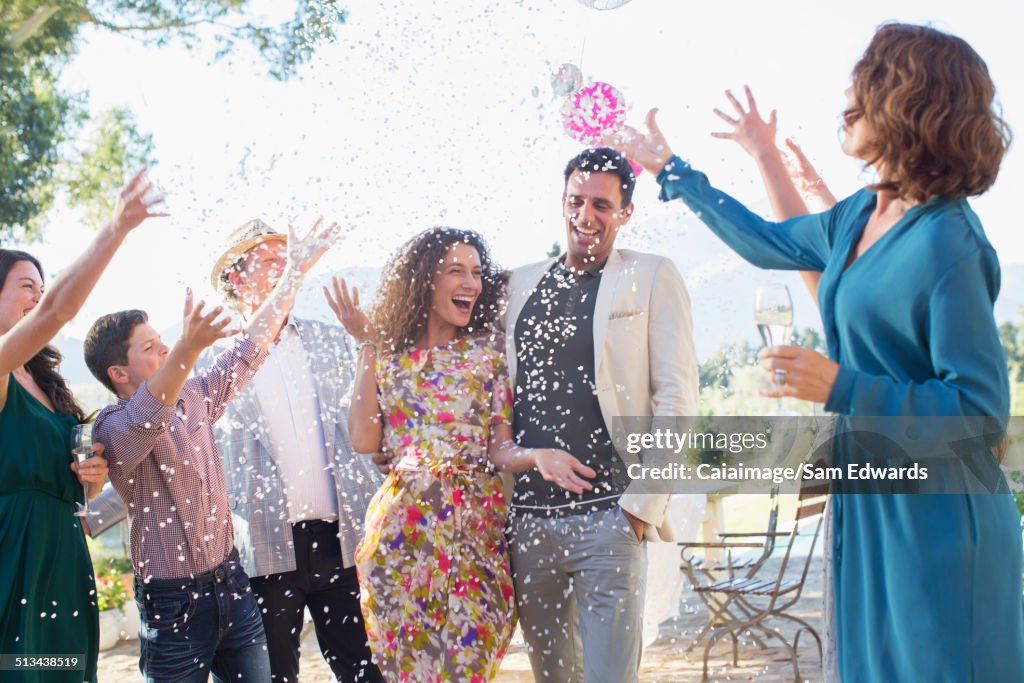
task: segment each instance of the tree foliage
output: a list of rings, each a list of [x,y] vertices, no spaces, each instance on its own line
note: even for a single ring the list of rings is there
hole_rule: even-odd
[[[57,89],[54,76],[50,71],[33,64],[21,64],[10,52],[0,50],[0,189],[0,234],[22,239],[31,239],[39,234],[41,215],[52,205],[55,189],[51,179],[58,160],[57,151],[66,134],[65,122],[74,101]]]
[[[716,388],[728,389],[733,376],[735,368],[755,364],[760,347],[752,345],[748,340],[744,339],[739,343],[730,343],[722,345],[717,351],[704,361],[699,364],[699,385],[701,389]]]
[[[714,354],[698,365],[700,389],[719,388],[728,390],[736,368],[755,364],[761,347],[753,344],[745,339],[738,343],[729,343],[722,345]],[[824,353],[826,352],[825,340],[821,332],[814,328],[795,329],[790,343]]]
[[[716,352],[699,364],[700,388],[728,388],[735,368],[756,363],[760,347],[753,345],[746,339],[739,343],[730,343],[722,345]],[[1009,369],[1009,377],[1011,384],[1024,383],[1024,309],[1021,309],[1018,324],[1007,320],[999,326],[999,333]],[[793,331],[793,344],[812,349],[821,353],[826,353],[825,339],[821,332],[814,328],[804,328]]]
[[[333,41],[346,16],[335,0],[293,0],[294,12],[289,20],[278,22],[253,18],[250,0],[65,0],[58,2],[39,0],[0,0],[0,227],[0,236],[29,242],[40,237],[46,214],[60,192],[65,192],[72,206],[87,206],[92,220],[103,210],[93,203],[118,186],[137,164],[151,162],[152,139],[138,131],[131,113],[121,109],[103,113],[88,123],[87,92],[65,92],[58,85],[59,73],[74,55],[84,28],[124,35],[159,47],[175,40],[192,49],[202,43],[216,45],[216,57],[222,57],[248,45],[263,61],[269,76],[282,80],[294,75],[322,43]]]
[[[76,157],[61,165],[57,180],[66,191],[69,205],[84,211],[89,225],[98,228],[113,211],[117,192],[123,179],[129,177],[140,167],[150,162],[153,148],[151,136],[138,133],[133,115],[128,109],[116,108],[108,110],[101,115],[93,132],[86,138],[82,147],[76,151]]]

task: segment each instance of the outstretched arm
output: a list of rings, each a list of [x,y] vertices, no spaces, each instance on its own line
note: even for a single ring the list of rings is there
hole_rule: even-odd
[[[725,92],[733,107],[736,118],[732,118],[717,108],[714,112],[734,129],[730,131],[712,133],[713,137],[732,140],[738,143],[756,162],[766,188],[773,212],[779,221],[809,213],[808,208],[801,196],[814,199],[815,209],[825,211],[835,204],[835,200],[807,158],[792,140],[787,139],[786,144],[791,156],[788,162],[775,144],[777,129],[777,111],[772,110],[767,121],[762,119],[749,86],[744,86],[747,103],[746,110],[730,91]],[[817,287],[822,274],[814,271],[800,271],[800,276],[813,299],[817,302]],[[826,196],[832,200],[826,206]]]
[[[787,155],[784,160],[791,178],[813,211],[826,211],[836,204],[837,200],[797,143],[788,137],[785,141]]]
[[[163,200],[146,197],[152,189],[143,169],[122,189],[110,221],[96,236],[75,261],[53,282],[34,309],[8,331],[0,336],[0,409],[6,401],[7,374],[20,367],[38,353],[80,309],[113,256],[129,232],[142,223],[146,218],[165,215],[154,210]]]
[[[647,114],[647,133],[642,134],[634,128],[625,125],[618,134],[606,138],[605,142],[656,175],[663,201],[679,198],[713,231],[746,260],[761,268],[789,270],[822,270],[830,255],[830,232],[832,217],[830,213],[794,217],[780,223],[773,223],[754,213],[734,198],[712,186],[707,177],[673,154],[657,124],[657,108]]]
[[[579,494],[586,490],[592,490],[593,486],[582,477],[591,478],[597,475],[595,471],[564,450],[549,448],[527,448],[517,445],[512,439],[511,427],[506,423],[492,424],[488,457],[501,472],[516,473],[536,468],[543,478],[573,493]]]
[[[295,297],[307,272],[314,266],[333,243],[340,231],[336,222],[324,227],[321,218],[311,228],[304,238],[299,238],[293,228],[289,226],[287,253],[287,263],[280,279],[271,294],[255,312],[244,328],[245,334],[261,347],[267,349],[277,337],[294,304]]]
[[[377,349],[375,345],[376,334],[371,323],[360,307],[358,288],[353,288],[351,295],[344,279],[334,276],[331,289],[325,286],[323,290],[327,302],[341,324],[357,344],[356,372],[351,402],[348,413],[348,427],[350,440],[353,450],[358,453],[375,453],[380,451],[383,437],[383,430],[377,393],[378,389],[376,375]]]
[[[777,131],[777,113],[772,110],[767,121],[761,118],[756,102],[749,87],[744,85],[747,102],[746,111],[730,90],[725,93],[735,111],[736,118],[730,117],[718,108],[714,109],[715,114],[732,127],[731,131],[710,133],[713,137],[732,140],[738,143],[756,162],[766,188],[775,218],[781,220],[808,213],[807,207],[791,180],[782,155],[775,143]]]

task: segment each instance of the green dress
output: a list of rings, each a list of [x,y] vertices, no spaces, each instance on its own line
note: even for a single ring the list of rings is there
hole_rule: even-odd
[[[48,655],[75,656],[86,663],[83,671],[0,671],[0,681],[26,683],[77,683],[96,680],[99,627],[92,567],[79,518],[74,516],[76,501],[83,502],[83,490],[71,470],[70,433],[77,420],[70,415],[50,411],[9,375],[7,401],[0,413],[0,653],[11,655]]]

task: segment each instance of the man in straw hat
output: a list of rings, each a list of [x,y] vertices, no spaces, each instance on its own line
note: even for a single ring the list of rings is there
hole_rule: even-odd
[[[352,376],[350,342],[339,326],[289,317],[255,380],[236,395],[218,426],[217,437],[234,523],[236,545],[260,604],[274,681],[298,681],[299,643],[306,606],[313,617],[321,650],[338,681],[383,681],[371,658],[361,615],[353,555],[362,534],[366,506],[380,484],[380,476],[369,460],[352,453],[347,432],[347,405]],[[247,222],[228,236],[228,247],[212,268],[211,281],[233,309],[247,319],[264,303],[279,279],[286,260],[286,236],[257,219]],[[108,493],[98,498],[104,527],[117,522],[116,502]],[[198,366],[208,366],[208,355]]]

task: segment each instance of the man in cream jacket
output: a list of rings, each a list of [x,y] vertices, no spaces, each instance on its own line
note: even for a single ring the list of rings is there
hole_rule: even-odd
[[[698,378],[688,294],[677,268],[667,257],[613,248],[617,233],[632,217],[635,177],[626,159],[608,147],[582,151],[566,166],[563,205],[568,250],[563,256],[520,268],[512,272],[504,321],[510,377],[515,386],[514,435],[520,446],[564,448],[598,473],[583,494],[572,494],[534,470],[516,476],[510,542],[517,603],[536,681],[550,683],[627,683],[638,679],[646,570],[646,541],[672,541],[671,521],[666,517],[669,495],[646,481],[629,479],[629,464],[657,465],[674,456],[656,452],[629,454],[618,437],[624,421],[631,432],[696,414]]]

